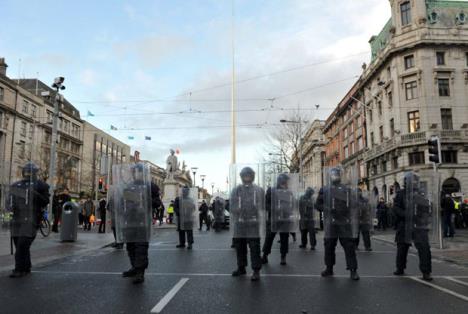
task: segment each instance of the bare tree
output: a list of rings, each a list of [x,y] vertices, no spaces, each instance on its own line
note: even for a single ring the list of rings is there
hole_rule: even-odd
[[[269,137],[268,143],[265,148],[265,150],[268,155],[267,162],[270,166],[272,172],[280,171],[295,172],[299,172],[299,159],[301,140],[301,128],[304,135],[305,127],[300,125],[298,121],[304,121],[304,114],[298,110],[290,113],[289,115],[284,117],[284,120],[293,122],[282,123],[278,128],[273,129]]]

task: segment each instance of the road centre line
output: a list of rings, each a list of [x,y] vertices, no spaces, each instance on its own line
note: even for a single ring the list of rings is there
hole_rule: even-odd
[[[163,298],[159,301],[151,311],[151,313],[161,313],[161,312],[164,308],[185,284],[189,279],[190,278],[182,278]]]
[[[230,277],[233,275],[230,273],[170,273],[172,272],[164,273],[146,272],[145,275],[152,276],[158,276],[201,277]],[[32,271],[32,273],[45,274],[71,274],[94,275],[121,275],[121,272],[108,272],[86,271],[46,271]],[[272,274],[262,273],[260,277],[273,277],[296,278],[321,278],[321,274]],[[361,278],[388,279],[411,278],[416,278],[418,277],[406,276],[382,275],[360,275]],[[443,278],[441,279],[453,278],[468,279],[468,276],[455,276],[437,275],[433,278]],[[335,275],[334,278],[349,278],[349,275]]]
[[[463,281],[461,280],[455,279],[455,278],[451,276],[448,276],[444,278],[446,279],[459,284],[462,285],[467,286],[468,288],[468,282]]]
[[[408,277],[405,278],[407,278],[415,281],[428,286],[435,289],[451,295],[455,297],[465,301],[468,302],[468,296],[463,295],[446,288],[442,287],[432,283],[428,282],[416,277],[412,276]],[[447,280],[447,276],[443,278],[446,278]]]

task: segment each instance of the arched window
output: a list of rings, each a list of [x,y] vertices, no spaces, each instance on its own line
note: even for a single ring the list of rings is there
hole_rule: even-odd
[[[453,193],[460,192],[461,189],[459,180],[453,177],[446,179],[443,183],[442,187],[442,191],[445,193]]]

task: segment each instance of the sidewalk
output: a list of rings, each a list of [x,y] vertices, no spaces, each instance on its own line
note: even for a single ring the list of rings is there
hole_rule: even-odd
[[[433,258],[434,258],[454,263],[463,266],[468,267],[468,229],[456,229],[456,234],[454,238],[444,238],[444,249],[438,249],[439,245],[435,243],[431,243],[431,250]],[[395,230],[388,230],[384,232],[379,231],[375,231],[373,237],[374,239],[395,245],[394,239],[395,239]],[[413,246],[411,249],[413,252],[417,252]]]
[[[113,235],[109,227],[106,234],[98,234],[96,225],[91,231],[78,230],[78,237],[76,242],[60,242],[60,233],[52,233],[45,239],[39,232],[31,248],[31,255],[33,267],[42,264],[47,264],[53,261],[66,257],[76,255],[80,255],[86,252],[98,249],[114,242]],[[14,268],[14,256],[10,254],[10,234],[8,229],[0,229],[0,272],[9,271]]]

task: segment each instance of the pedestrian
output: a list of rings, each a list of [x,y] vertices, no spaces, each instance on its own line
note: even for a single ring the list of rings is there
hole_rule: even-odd
[[[53,205],[52,207],[53,211],[53,215],[54,219],[53,221],[52,232],[58,233],[58,224],[60,223],[63,209],[63,205],[68,202],[71,201],[71,197],[69,193],[68,187],[64,187],[61,192],[57,190],[54,192]]]
[[[161,226],[163,223],[165,208],[163,203],[161,201],[161,204],[158,210],[158,215],[159,225]]]
[[[377,229],[379,229],[385,231],[388,226],[387,221],[388,212],[388,208],[387,205],[386,205],[383,197],[381,197],[378,204],[377,205],[377,216],[378,222]]]
[[[465,199],[462,205],[461,206],[462,215],[464,223],[465,228],[468,228],[468,199]]]
[[[15,267],[9,277],[12,278],[20,278],[30,273],[32,265],[31,263],[30,248],[36,236],[39,224],[45,208],[49,203],[49,185],[36,177],[40,169],[32,162],[27,162],[22,169],[22,179],[10,186],[10,202],[13,215],[10,228],[11,235],[15,248]]]
[[[348,178],[349,184],[343,184],[343,169],[340,167],[334,167],[325,171],[326,179],[326,186],[322,187],[317,198],[316,205],[317,209],[323,212],[325,235],[324,234],[325,261],[326,269],[321,273],[322,277],[334,276],[333,268],[336,260],[336,254],[335,252],[338,241],[339,241],[344,250],[347,268],[350,272],[350,278],[353,280],[360,280],[357,270],[358,266],[355,249],[355,241],[358,229],[357,208],[352,204],[358,201],[350,198],[356,194],[354,189],[358,189],[356,179],[352,177]]]
[[[309,236],[310,242],[311,250],[315,250],[316,244],[316,237],[314,217],[314,199],[313,201],[314,190],[310,187],[306,189],[306,192],[301,197],[299,201],[300,221],[301,243],[300,248],[305,249],[307,246],[308,235]]]
[[[185,243],[188,243],[187,249],[191,250],[194,241],[193,238],[193,229],[195,224],[196,206],[196,199],[197,193],[196,189],[192,190],[186,186],[182,188],[181,195],[176,198],[174,204],[174,208],[177,218],[177,228],[179,235],[179,244],[175,247],[180,248],[185,248]]]
[[[277,176],[276,187],[272,188],[268,188],[265,198],[265,203],[267,215],[266,235],[262,251],[263,251],[262,261],[263,265],[268,263],[268,256],[271,252],[272,244],[277,233],[279,233],[280,239],[280,243],[281,265],[286,265],[286,259],[289,249],[289,233],[294,232],[298,225],[298,214],[294,211],[298,211],[297,204],[294,193],[294,188],[297,187],[293,183],[290,175],[284,173]]]
[[[83,204],[82,210],[84,226],[83,229],[86,230],[90,231],[91,229],[91,222],[90,220],[92,215],[94,215],[95,209],[93,201],[92,201],[90,196],[88,196],[86,201]]]
[[[169,224],[173,224],[174,210],[174,200],[171,200],[169,205],[167,211],[169,217],[168,218],[168,222]]]
[[[441,202],[442,213],[443,223],[443,236],[446,237],[454,237],[455,231],[454,225],[453,218],[455,211],[455,203],[453,199],[451,198],[449,193],[445,193],[442,197]]]
[[[130,269],[122,273],[123,278],[133,278],[133,284],[139,284],[143,283],[145,279],[144,275],[149,263],[148,258],[148,253],[149,243],[151,236],[152,206],[158,201],[153,199],[155,188],[151,182],[150,177],[149,167],[140,162],[135,164],[121,164],[113,166],[113,179],[116,186],[115,197],[117,201],[115,210],[116,218],[116,225],[117,241],[121,243],[126,243],[126,247],[131,267]]]
[[[262,265],[260,253],[260,239],[265,222],[264,215],[265,207],[264,200],[265,202],[264,190],[255,184],[255,172],[251,167],[246,167],[241,170],[240,174],[241,184],[235,186],[231,192],[230,201],[231,218],[233,241],[237,257],[237,269],[232,272],[232,277],[238,277],[246,274],[248,251],[248,247],[250,250],[250,257],[253,273],[251,277],[252,282],[260,280],[260,272]]]
[[[107,205],[106,198],[104,197],[102,197],[99,202],[99,207],[100,223],[98,231],[98,233],[105,233],[106,231],[106,211]]]
[[[371,244],[370,232],[373,226],[373,217],[372,213],[374,206],[375,202],[372,202],[372,194],[370,197],[367,192],[365,196],[361,189],[359,187],[358,192],[358,198],[357,203],[359,207],[358,209],[359,213],[359,228],[356,240],[356,249],[358,249],[360,241],[360,235],[362,234],[365,250],[369,252],[372,251]]]
[[[413,242],[419,254],[419,268],[423,275],[423,280],[432,281],[431,272],[432,272],[431,253],[428,235],[432,212],[431,204],[426,195],[420,186],[420,179],[418,175],[413,172],[407,172],[404,176],[404,187],[396,195],[393,209],[396,216],[397,230],[395,238],[397,245],[396,268],[394,275],[398,276],[402,276],[406,267],[409,248]]]
[[[208,209],[209,211],[208,205],[207,205],[205,200],[203,200],[199,208],[199,229],[201,232],[202,228],[204,222],[206,226],[206,230],[209,231],[210,229],[210,225],[208,221]]]
[[[225,213],[224,215],[225,207],[225,201],[222,197],[217,196],[213,202],[212,206],[212,210],[214,217],[214,223],[213,227],[216,232],[222,231],[221,230],[225,222]]]

